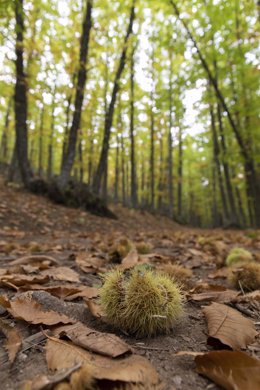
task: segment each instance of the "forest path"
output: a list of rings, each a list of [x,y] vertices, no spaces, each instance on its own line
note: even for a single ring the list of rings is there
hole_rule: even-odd
[[[232,247],[241,246],[249,250],[253,255],[256,261],[260,261],[260,233],[256,231],[233,231],[190,229],[181,227],[166,218],[154,216],[145,212],[126,209],[120,206],[114,206],[113,210],[119,217],[117,221],[94,216],[84,211],[56,205],[44,198],[30,194],[21,189],[5,186],[2,177],[0,183],[0,273],[1,279],[6,271],[10,276],[9,282],[2,282],[0,286],[0,295],[11,297],[24,291],[40,289],[39,285],[28,277],[38,276],[45,272],[32,263],[32,268],[22,265],[23,269],[10,267],[10,262],[24,256],[48,256],[58,262],[50,265],[49,273],[60,267],[68,267],[76,273],[60,275],[55,274],[42,284],[44,290],[52,293],[52,286],[80,288],[84,286],[96,287],[100,282],[98,273],[110,269],[126,255],[130,249],[137,248],[140,258],[145,259],[158,269],[168,264],[178,264],[192,271],[192,277],[184,283],[184,293],[186,297],[185,314],[170,335],[162,335],[149,339],[139,339],[127,336],[89,314],[81,321],[97,330],[116,334],[133,347],[135,353],[147,357],[159,374],[165,389],[198,389],[219,389],[219,387],[196,373],[194,359],[190,356],[176,356],[177,351],[205,352],[211,350],[207,345],[207,325],[201,306],[215,300],[196,302],[192,297],[191,288],[197,288],[196,292],[215,291],[213,285],[230,288],[223,266],[227,254]],[[0,370],[1,390],[18,389],[17,384],[48,372],[43,346],[46,340],[36,342],[34,346],[18,354],[13,365],[9,365],[4,347],[5,337],[0,339],[0,362],[7,370]],[[11,316],[0,307],[0,316],[18,330],[24,339],[40,332],[40,325],[32,325]],[[86,306],[82,300],[83,295],[77,297],[69,304],[75,318],[81,320]],[[259,321],[259,313],[250,302],[241,303],[237,306],[253,321]],[[259,342],[246,351],[259,356],[260,346]],[[225,302],[235,307],[235,303],[230,298]],[[44,329],[48,329],[47,325],[43,322]],[[220,267],[222,275],[218,275]],[[56,290],[55,296],[60,298]],[[55,302],[51,309],[55,310]]]

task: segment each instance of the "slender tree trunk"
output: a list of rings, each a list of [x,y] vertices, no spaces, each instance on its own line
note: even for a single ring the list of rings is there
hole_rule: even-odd
[[[227,161],[227,149],[224,131],[222,119],[222,116],[220,104],[218,102],[217,107],[217,112],[219,129],[221,146],[223,157],[223,163],[224,175],[226,186],[228,201],[229,205],[230,215],[231,221],[237,222],[237,212],[235,204],[235,200],[232,186],[230,172],[229,165]]]
[[[179,125],[178,144],[178,185],[177,189],[178,211],[178,216],[181,220],[182,218],[182,191],[183,171],[183,149],[182,130],[180,123]]]
[[[80,183],[83,183],[84,177],[84,172],[83,155],[82,139],[82,135],[80,135],[80,138],[78,142],[78,150],[79,168],[79,179]]]
[[[163,148],[163,137],[161,133],[160,140],[160,150],[159,169],[159,174],[158,189],[158,193],[157,208],[159,211],[163,211],[163,203],[164,185],[164,167]]]
[[[246,227],[247,222],[246,221],[246,217],[242,200],[239,188],[236,185],[235,189],[235,193],[237,198],[238,208],[239,206],[240,217],[241,225],[244,227]]]
[[[122,182],[121,187],[122,185],[122,201],[123,205],[126,205],[126,177],[125,160],[125,153],[124,138],[122,133],[121,138],[121,171],[122,173],[121,178]]]
[[[220,150],[218,140],[217,132],[216,128],[215,117],[212,104],[211,103],[209,108],[210,112],[211,122],[211,127],[213,142],[213,149],[214,161],[216,168],[220,191],[222,204],[223,206],[224,218],[225,223],[229,220],[229,216],[226,197],[223,180],[222,176],[220,160],[219,158]]]
[[[59,179],[59,183],[62,187],[65,186],[70,176],[70,173],[72,169],[75,157],[78,131],[80,126],[82,109],[83,102],[84,96],[84,91],[86,83],[86,77],[87,75],[86,66],[88,55],[90,33],[92,25],[92,0],[86,0],[86,13],[84,19],[81,38],[80,44],[80,48],[79,69],[77,75],[77,84],[73,116],[72,123],[69,134],[67,150],[63,162]]]
[[[48,159],[47,172],[47,176],[48,180],[50,180],[52,176],[53,172],[53,142],[55,126],[55,114],[54,116],[55,108],[55,101],[56,89],[56,85],[54,86],[53,95],[52,105],[51,124],[51,129],[49,138],[48,149]]]
[[[134,55],[136,47],[133,47],[130,61],[131,61],[130,84],[130,130],[131,152],[131,203],[132,207],[136,208],[138,203],[137,194],[137,181],[136,172],[135,151],[135,146],[134,123],[134,113],[135,115],[134,108],[135,99],[134,90],[135,77],[134,60]]]
[[[170,51],[170,75],[169,102],[169,119],[168,140],[168,195],[169,211],[169,215],[171,219],[173,216],[174,199],[173,198],[173,139],[172,135],[173,117],[173,91],[172,70],[172,61],[173,63],[172,55],[172,51]]]
[[[32,174],[28,158],[28,145],[27,114],[27,83],[24,68],[24,44],[23,40],[24,30],[24,19],[23,0],[16,0],[15,3],[16,36],[16,43],[15,48],[16,58],[15,62],[16,72],[16,79],[14,99],[15,105],[15,120],[16,142],[16,148],[22,180],[25,186],[28,187],[32,178]]]
[[[9,98],[9,100],[6,114],[2,137],[1,140],[1,148],[0,146],[1,154],[1,158],[4,163],[7,163],[8,151],[8,133],[10,120],[11,108],[12,108],[13,96]]]
[[[65,114],[66,120],[66,124],[64,134],[63,144],[62,153],[61,166],[64,166],[66,157],[68,145],[68,140],[70,124],[71,104],[72,104],[73,92],[75,86],[76,72],[73,73],[72,82],[72,87],[69,93],[67,100],[67,104]]]
[[[40,119],[39,133],[38,142],[38,173],[39,177],[42,177],[43,173],[43,136],[44,118],[44,105],[43,105],[41,110]]]
[[[136,0],[133,0],[131,10],[129,22],[126,35],[124,41],[123,49],[121,55],[114,82],[114,84],[110,102],[105,117],[104,135],[101,153],[99,161],[93,182],[93,189],[94,193],[98,194],[100,193],[102,180],[107,164],[109,145],[110,136],[115,106],[117,95],[120,87],[119,84],[121,76],[125,66],[127,49],[128,43],[129,38],[132,33],[133,24],[135,17],[135,4]]]
[[[116,153],[115,170],[115,177],[114,194],[114,201],[117,202],[118,202],[119,192],[119,145],[120,147],[119,143],[120,141],[117,133],[117,138]]]

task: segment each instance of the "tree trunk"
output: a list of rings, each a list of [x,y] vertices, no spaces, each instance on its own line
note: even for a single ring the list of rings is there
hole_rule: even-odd
[[[138,203],[137,194],[137,183],[136,172],[135,151],[135,146],[134,123],[134,113],[135,115],[134,108],[135,97],[134,94],[134,79],[135,75],[134,62],[134,55],[136,47],[133,47],[131,55],[131,62],[130,85],[130,130],[131,152],[131,206],[135,208],[135,206],[136,208]]]
[[[0,146],[1,154],[1,158],[4,163],[7,163],[8,151],[8,132],[10,120],[10,115],[12,106],[13,96],[9,98],[9,100],[6,114],[2,137],[1,140],[1,148]]]
[[[27,112],[27,83],[24,68],[24,44],[23,40],[24,28],[24,19],[23,0],[16,0],[15,3],[16,39],[15,51],[16,55],[15,65],[16,69],[16,79],[14,99],[15,105],[15,120],[16,142],[16,148],[22,180],[25,186],[28,187],[32,178],[32,174],[28,158]]]
[[[124,41],[123,49],[121,55],[114,82],[114,84],[110,102],[105,116],[104,136],[103,141],[101,153],[99,161],[93,182],[93,189],[94,193],[98,194],[100,193],[102,180],[107,164],[109,145],[110,136],[113,119],[115,105],[118,92],[120,87],[119,84],[121,76],[125,66],[127,49],[128,43],[129,38],[132,33],[133,24],[135,17],[135,4],[136,0],[133,0],[130,16],[129,23]]]
[[[214,163],[216,168],[220,191],[222,204],[223,206],[224,217],[224,221],[226,224],[229,219],[229,216],[226,197],[223,181],[219,156],[220,152],[215,121],[215,117],[213,109],[212,104],[210,104],[209,111],[210,111],[211,123],[211,127],[213,143],[213,147]]]
[[[182,218],[182,191],[183,171],[183,149],[182,130],[180,123],[179,125],[178,144],[178,185],[177,189],[178,199],[178,216],[181,220]]]
[[[258,177],[253,160],[245,142],[244,142],[243,138],[227,105],[224,96],[219,88],[217,80],[212,73],[206,61],[199,48],[199,47],[186,22],[181,18],[179,9],[173,0],[169,0],[174,9],[176,15],[181,22],[193,44],[197,51],[199,58],[218,99],[222,107],[224,112],[226,112],[229,123],[232,130],[234,134],[240,149],[241,154],[244,160],[245,172],[247,180],[248,193],[252,200],[252,204],[254,209],[255,219],[255,225],[260,228],[260,185],[258,182]]]
[[[224,131],[222,120],[221,108],[219,102],[217,105],[217,112],[219,129],[221,146],[223,157],[223,163],[224,175],[226,186],[227,195],[229,206],[229,210],[230,218],[231,222],[238,222],[238,218],[237,213],[235,201],[232,185],[231,180],[229,165],[227,161],[227,149]]]
[[[126,177],[125,160],[125,151],[123,134],[121,134],[121,168],[122,176],[121,174],[122,186],[122,201],[123,205],[126,205]]]
[[[168,192],[169,214],[170,218],[174,217],[173,216],[174,199],[173,198],[173,142],[172,133],[173,117],[172,119],[173,113],[173,92],[172,71],[172,51],[170,51],[170,75],[169,102],[169,118],[168,139]]]
[[[119,145],[120,147],[119,142],[120,142],[119,140],[118,133],[117,136],[116,153],[115,170],[115,176],[114,193],[114,201],[117,202],[118,202],[119,188]]]
[[[77,83],[73,117],[68,139],[68,143],[61,169],[59,180],[59,184],[63,187],[65,186],[70,176],[74,161],[76,152],[77,137],[81,119],[82,108],[84,96],[84,91],[86,83],[86,74],[87,76],[86,66],[88,55],[90,33],[92,25],[92,20],[91,16],[92,12],[92,0],[86,0],[86,11],[83,24],[81,39],[80,44],[80,48],[79,69],[77,75]]]
[[[44,105],[43,105],[41,110],[40,119],[39,131],[38,146],[38,173],[39,177],[42,177],[43,173],[43,135],[44,117]]]
[[[69,130],[70,124],[70,112],[73,95],[73,91],[75,86],[76,72],[73,73],[72,82],[72,87],[68,96],[67,101],[66,112],[65,110],[66,124],[64,134],[63,144],[62,153],[61,163],[61,167],[65,164],[65,160],[67,151],[68,143]]]
[[[50,180],[52,176],[53,172],[53,143],[55,124],[55,118],[54,114],[55,110],[55,101],[56,89],[56,85],[54,86],[53,95],[52,106],[51,125],[51,130],[49,138],[48,149],[48,159],[47,172],[47,176],[48,180]]]

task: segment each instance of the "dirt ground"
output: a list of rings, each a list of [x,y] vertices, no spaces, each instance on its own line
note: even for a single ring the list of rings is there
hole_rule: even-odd
[[[213,349],[207,345],[207,323],[200,307],[210,302],[197,302],[191,299],[191,288],[203,282],[230,287],[225,277],[212,279],[217,270],[221,268],[228,252],[233,246],[242,246],[247,249],[259,260],[260,254],[260,231],[203,230],[183,228],[166,218],[153,216],[145,212],[128,210],[120,206],[113,206],[113,211],[119,216],[117,221],[94,216],[84,211],[62,207],[54,204],[44,198],[29,194],[20,188],[6,187],[1,179],[0,186],[0,268],[8,269],[10,262],[24,256],[35,254],[50,256],[58,261],[59,266],[68,266],[79,274],[81,284],[88,286],[96,286],[100,281],[97,272],[83,272],[75,261],[78,254],[84,252],[92,253],[107,261],[107,270],[113,266],[111,254],[114,246],[123,239],[135,244],[141,243],[152,260],[158,265],[160,261],[178,264],[190,269],[193,274],[188,287],[184,288],[185,301],[185,312],[179,323],[175,325],[171,333],[147,339],[140,339],[128,336],[89,314],[83,301],[79,299],[66,304],[67,310],[74,312],[74,317],[96,330],[114,333],[133,347],[134,352],[147,358],[158,372],[166,390],[212,389],[211,390],[221,389],[211,381],[197,373],[193,356],[177,356],[179,351],[207,352]],[[14,327],[20,330],[24,340],[36,334],[35,341],[27,349],[23,347],[16,357],[14,363],[10,365],[4,345],[5,336],[0,332],[0,370],[1,390],[19,389],[22,382],[33,378],[40,374],[48,373],[44,347],[46,339],[39,340],[42,328],[38,325],[31,325],[24,321],[15,319],[0,306],[0,318],[11,320]],[[246,316],[254,321],[259,330],[259,311],[245,304],[238,307]],[[0,295],[13,296],[16,292],[12,286],[0,284]],[[259,345],[246,351],[260,358]]]

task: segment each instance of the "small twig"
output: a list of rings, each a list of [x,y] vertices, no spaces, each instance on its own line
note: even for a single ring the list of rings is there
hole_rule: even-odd
[[[137,344],[134,344],[135,349],[136,348],[145,349],[143,350],[148,350],[163,351],[168,351],[169,353],[170,349],[159,348],[155,347],[142,346]]]
[[[240,280],[238,280],[238,283],[241,291],[244,296],[245,294],[245,293],[241,284]]]

